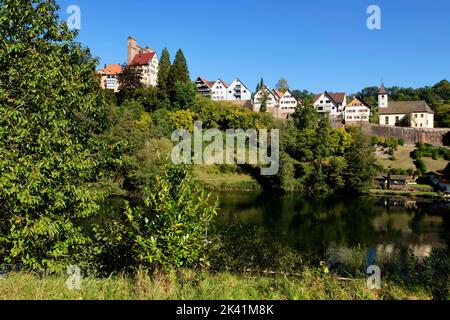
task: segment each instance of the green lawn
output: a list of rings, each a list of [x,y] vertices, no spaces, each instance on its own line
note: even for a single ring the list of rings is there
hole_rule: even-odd
[[[60,277],[47,277],[39,278],[29,274],[14,274],[5,279],[0,279],[0,300],[140,300],[164,300],[168,299],[185,300],[342,300],[419,299],[432,299],[430,295],[419,289],[407,288],[385,281],[381,290],[371,290],[367,289],[366,279],[340,279],[334,276],[322,273],[317,270],[306,269],[301,274],[294,276],[271,276],[233,275],[226,273],[213,274],[188,270],[182,270],[170,274],[149,276],[142,273],[135,277],[117,276],[102,279],[92,278],[86,278],[81,280],[81,290],[69,290],[66,285],[66,276]]]
[[[414,161],[410,155],[416,148],[414,145],[408,145],[406,146],[399,146],[397,151],[395,152],[395,156],[396,160],[393,161],[389,160],[389,156],[379,152],[378,151],[376,155],[378,162],[386,168],[399,168],[408,169],[410,168],[415,169]],[[434,160],[431,158],[422,158],[425,163],[428,171],[434,171],[443,170],[447,166],[449,162],[443,159]]]
[[[236,191],[240,190],[245,191],[261,190],[261,187],[257,181],[251,176],[247,174],[232,172],[228,172],[224,173],[219,171],[216,166],[196,166],[194,171],[197,180],[204,185],[209,189],[213,191]]]

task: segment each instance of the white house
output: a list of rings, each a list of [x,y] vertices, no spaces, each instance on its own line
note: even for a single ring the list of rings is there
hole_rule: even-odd
[[[251,92],[237,77],[227,88],[227,99],[225,100],[232,101],[242,101],[251,100]]]
[[[266,97],[266,104],[267,112],[271,114],[278,119],[289,119],[295,111],[299,103],[292,93],[292,92],[288,90],[284,93],[276,90],[270,90],[265,86],[254,95],[253,102],[253,110],[256,112],[260,112],[263,98]]]
[[[299,102],[294,96],[290,90],[288,90],[284,93],[277,90],[273,90],[274,93],[277,98],[278,102],[278,104],[275,109],[275,117],[278,119],[287,119],[291,118],[292,114],[295,113],[297,107],[299,103]]]
[[[130,64],[132,66],[134,66],[140,69],[142,76],[141,81],[145,87],[155,86],[157,85],[157,81],[159,64],[159,60],[156,52],[150,52],[146,53],[140,53],[135,56]]]
[[[400,126],[416,128],[434,128],[434,113],[425,101],[401,101],[395,102],[389,101],[389,96],[384,84],[382,84],[378,96],[378,102],[379,124],[389,126]]]
[[[227,83],[221,79],[218,79],[211,87],[211,96],[212,100],[216,101],[227,100],[227,88],[229,87]]]
[[[260,112],[262,103],[265,95],[266,98],[266,107],[268,112],[273,112],[275,108],[278,104],[278,99],[274,92],[270,90],[265,86],[259,90],[254,96],[253,101],[253,111],[258,112]]]
[[[313,104],[317,112],[322,113],[329,113],[331,116],[336,117],[342,115],[343,111],[347,104],[346,93],[334,93],[324,92],[324,93],[316,95]]]
[[[117,64],[109,64],[111,65],[106,65],[101,69],[96,72],[100,75],[100,83],[102,88],[104,89],[111,90],[115,92],[119,92],[119,82],[118,77],[120,73],[122,73],[123,69],[121,65]]]
[[[369,123],[371,114],[371,106],[360,97],[353,97],[352,101],[348,105],[344,107],[344,120],[346,124],[365,123]]]
[[[219,79],[216,81],[209,81],[199,76],[196,81],[197,88],[197,92],[202,95],[210,98],[215,101],[237,101],[235,102],[251,101],[251,92],[238,78],[230,84],[226,83],[223,79]]]

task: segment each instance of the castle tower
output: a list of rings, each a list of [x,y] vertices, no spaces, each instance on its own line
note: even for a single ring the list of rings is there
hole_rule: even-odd
[[[379,91],[378,98],[378,108],[388,108],[388,93],[384,85],[384,83],[382,83]]]
[[[139,54],[139,48],[135,39],[130,36],[129,38],[128,36],[128,47],[127,60],[127,64],[131,64],[131,63],[136,55]]]

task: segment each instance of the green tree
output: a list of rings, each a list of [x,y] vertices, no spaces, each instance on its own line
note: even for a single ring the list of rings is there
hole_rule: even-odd
[[[128,99],[133,99],[137,97],[139,90],[143,88],[142,79],[142,74],[139,67],[127,65],[128,66],[124,66],[123,71],[118,77],[119,85],[119,89],[120,91],[118,95],[121,103]]]
[[[364,192],[372,187],[373,183],[373,179],[376,173],[376,160],[374,156],[374,148],[369,137],[362,132],[361,128],[352,128],[351,132],[352,136],[352,143],[345,155],[347,166],[344,177],[345,177],[346,185],[345,187],[348,191],[358,193]]]
[[[108,126],[104,96],[100,91],[98,78],[94,76],[97,61],[91,57],[90,52],[74,40],[76,33],[68,30],[67,24],[59,21],[57,4],[52,0],[0,0],[0,115],[0,240],[0,263],[18,264],[34,269],[62,270],[68,264],[80,263],[83,250],[90,241],[80,222],[95,215],[99,209],[99,204],[108,194],[107,190],[100,189],[99,175],[108,157],[97,138]]]
[[[287,80],[283,78],[282,78],[280,79],[279,79],[276,86],[276,90],[280,91],[280,92],[284,93],[289,90],[289,85]]]
[[[189,72],[188,67],[183,51],[179,49],[176,54],[174,61],[169,71],[168,82],[169,91],[170,95],[172,101],[175,89],[175,85],[177,82],[184,83],[190,82]]]
[[[172,109],[178,110],[181,109],[187,109],[191,108],[194,100],[197,94],[197,89],[196,85],[192,82],[179,82],[179,81],[174,84],[172,103]]]
[[[162,52],[161,57],[159,64],[158,77],[158,86],[157,84],[158,92],[158,98],[162,100],[164,100],[169,99],[170,95],[169,88],[169,76],[171,65],[170,55],[168,50],[165,47]]]
[[[319,121],[319,115],[315,109],[312,105],[304,105],[302,106],[298,106],[295,112],[292,117],[295,125],[298,130],[311,129],[316,129]]]
[[[265,86],[261,87],[263,88],[261,95],[260,102],[261,105],[260,110],[261,113],[266,113],[267,111],[267,104],[270,93],[268,91]]]

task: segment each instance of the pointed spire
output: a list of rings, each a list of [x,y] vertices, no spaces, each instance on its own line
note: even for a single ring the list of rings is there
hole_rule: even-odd
[[[383,80],[379,91],[380,96],[381,95],[388,94],[388,93],[384,85],[384,84]]]

